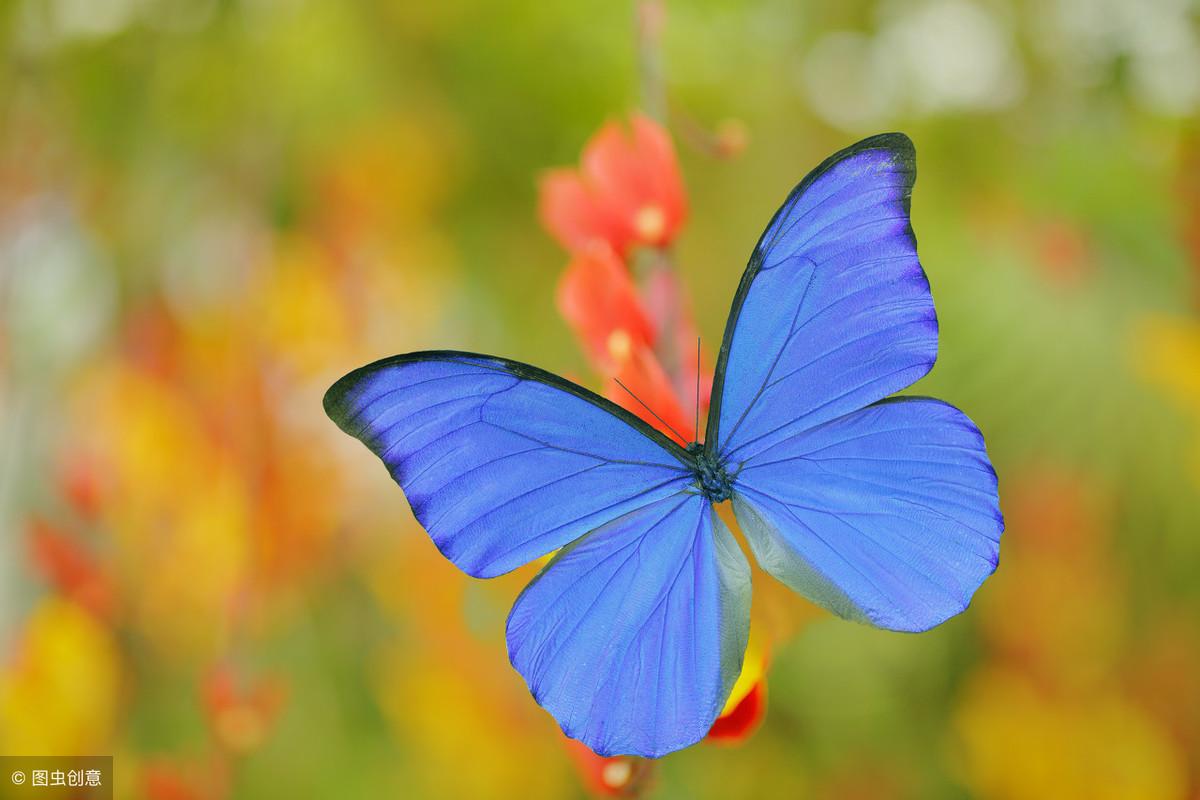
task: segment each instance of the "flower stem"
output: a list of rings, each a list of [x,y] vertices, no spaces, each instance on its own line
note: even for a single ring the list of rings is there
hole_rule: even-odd
[[[661,42],[666,20],[665,0],[636,0],[635,21],[642,102],[645,113],[660,123],[666,124],[667,104]]]

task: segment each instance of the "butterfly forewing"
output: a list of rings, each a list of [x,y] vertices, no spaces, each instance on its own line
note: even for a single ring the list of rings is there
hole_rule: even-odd
[[[326,396],[326,410],[342,429],[364,442],[380,458],[403,489],[416,517],[443,553],[466,573],[479,577],[497,576],[546,554],[629,511],[679,492],[691,477],[675,445],[614,405],[568,382],[517,362],[465,353],[437,352],[398,356],[354,371],[334,385]]]
[[[907,211],[916,168],[911,142],[899,133],[870,138],[828,160],[794,190],[762,236],[737,293],[723,341],[710,409],[708,440],[710,451],[720,453],[734,468],[777,437],[833,419],[908,386],[931,369],[937,353],[937,324],[928,284],[918,259]]]

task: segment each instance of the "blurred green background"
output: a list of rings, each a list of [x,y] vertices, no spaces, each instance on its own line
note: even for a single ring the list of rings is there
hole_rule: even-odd
[[[368,360],[409,349],[456,348],[496,352],[596,383],[553,303],[565,256],[536,223],[538,173],[576,160],[585,140],[607,119],[624,117],[642,102],[634,9],[629,3],[351,2],[336,0],[7,0],[0,10],[0,556],[0,754],[115,753],[119,797],[158,800],[311,797],[582,797],[587,789],[553,721],[535,705],[504,655],[503,616],[529,572],[475,583],[440,558],[382,468],[324,418],[319,397],[334,378]],[[987,435],[1008,523],[998,571],[965,614],[920,637],[886,633],[831,619],[794,598],[768,600],[790,633],[771,642],[765,722],[737,746],[699,745],[658,762],[646,793],[659,798],[1200,798],[1200,126],[1200,4],[1186,0],[831,2],[700,0],[668,4],[660,57],[692,213],[676,255],[705,342],[718,342],[734,287],[757,235],[792,185],[828,154],[872,132],[905,130],[918,148],[913,220],[942,323],[938,366],[914,388],[964,407]],[[745,132],[738,157],[715,158],[705,145],[712,130]]]

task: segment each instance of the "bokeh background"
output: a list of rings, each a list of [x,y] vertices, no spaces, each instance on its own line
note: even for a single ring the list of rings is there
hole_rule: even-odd
[[[904,129],[918,146],[913,220],[942,323],[938,366],[914,388],[964,407],[987,435],[1008,523],[999,568],[965,614],[919,637],[887,633],[836,620],[756,578],[756,614],[769,616],[765,720],[736,743],[703,743],[653,765],[640,791],[654,797],[968,798],[1200,798],[1200,71],[1200,6],[1188,0],[926,0],[876,3],[713,0],[669,4],[660,39],[642,36],[629,2],[346,2],[342,0],[8,0],[0,8],[0,754],[115,753],[119,797],[164,800],[315,797],[585,797],[591,768],[533,702],[504,655],[503,616],[530,572],[472,582],[439,557],[375,458],[326,420],[319,399],[333,378],[373,358],[414,349],[463,348],[517,357],[597,386],[596,376],[554,304],[565,255],[537,222],[539,173],[570,163],[602,123],[665,99],[692,210],[674,255],[704,342],[718,343],[733,289],[758,233],[791,186],[826,155],[874,131]]]

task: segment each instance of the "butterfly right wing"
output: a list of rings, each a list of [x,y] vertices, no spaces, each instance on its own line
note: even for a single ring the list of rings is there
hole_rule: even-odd
[[[346,432],[364,442],[383,462],[404,491],[416,517],[445,556],[474,577],[494,577],[551,552],[622,515],[681,492],[691,480],[682,449],[626,411],[584,389],[534,367],[489,356],[443,351],[400,355],[358,369],[337,381],[324,398],[327,414]]]
[[[829,158],[799,184],[769,224],[753,254],[734,301],[717,367],[706,444],[734,478],[733,509],[759,564],[786,585],[840,615],[893,630],[922,631],[963,610],[980,584],[995,568],[1003,522],[998,506],[996,480],[977,427],[958,410],[933,400],[881,399],[923,376],[936,360],[938,331],[931,292],[919,260],[909,218],[910,195],[916,176],[913,144],[902,134],[883,134],[865,140]]]

